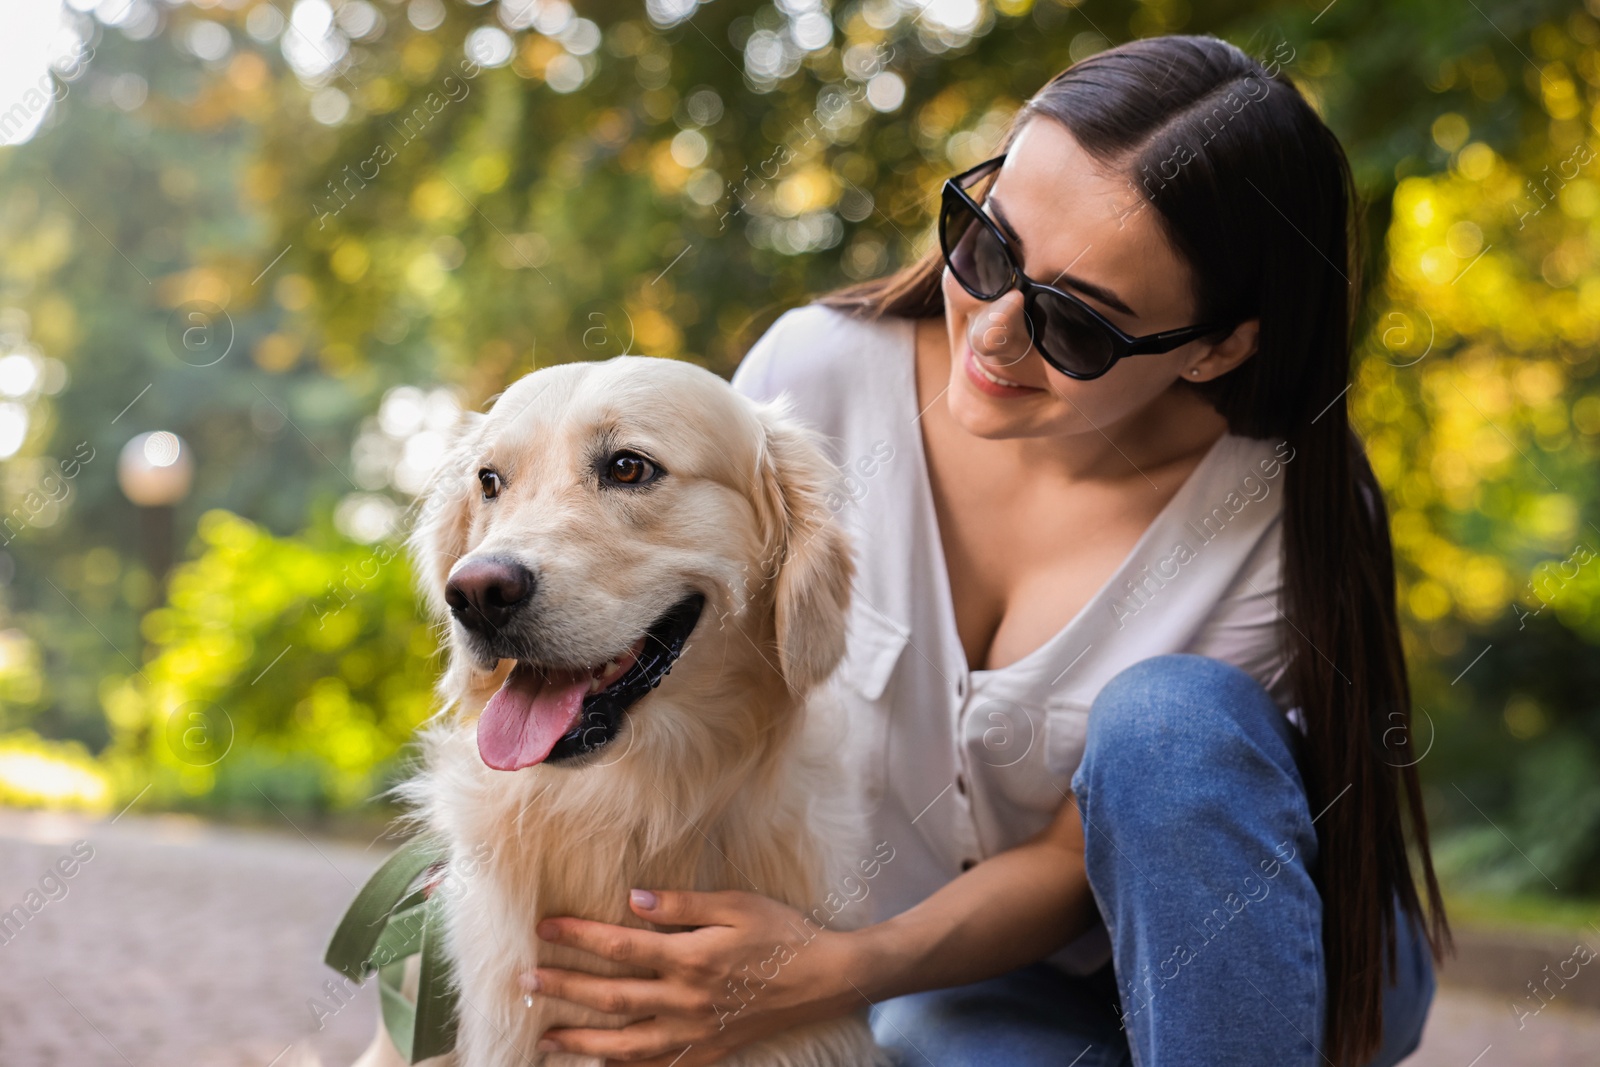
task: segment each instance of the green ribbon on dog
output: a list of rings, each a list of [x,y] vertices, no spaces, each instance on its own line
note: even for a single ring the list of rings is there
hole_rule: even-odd
[[[419,877],[445,864],[449,853],[436,842],[419,835],[395,852],[362,887],[332,935],[325,957],[326,964],[357,983],[377,971],[383,1021],[393,1043],[410,1064],[453,1050],[456,1036],[458,996],[442,946],[441,898],[431,895],[429,887],[413,888]],[[401,991],[406,958],[421,954],[417,1001],[413,1004]]]

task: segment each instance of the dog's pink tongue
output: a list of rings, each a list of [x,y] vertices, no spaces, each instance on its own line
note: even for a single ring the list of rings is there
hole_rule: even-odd
[[[496,770],[513,771],[542,762],[560,738],[576,726],[581,716],[583,699],[591,679],[591,672],[586,670],[549,671],[546,676],[519,663],[484,708],[478,721],[477,738],[480,755],[486,765]]]

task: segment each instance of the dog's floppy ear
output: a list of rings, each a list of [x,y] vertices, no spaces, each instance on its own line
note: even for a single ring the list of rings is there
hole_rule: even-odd
[[[780,669],[792,692],[803,694],[832,674],[845,651],[845,632],[854,568],[850,542],[828,505],[840,476],[822,449],[820,436],[790,415],[785,398],[756,407],[765,434],[758,470],[758,509],[762,522],[767,555],[763,573],[774,578],[775,624]]]
[[[445,597],[445,583],[452,568],[468,547],[471,496],[480,489],[473,467],[480,445],[480,432],[487,416],[477,411],[463,411],[449,433],[446,454],[418,497],[415,524],[405,540],[418,585],[432,614],[437,618],[448,618],[449,610]]]

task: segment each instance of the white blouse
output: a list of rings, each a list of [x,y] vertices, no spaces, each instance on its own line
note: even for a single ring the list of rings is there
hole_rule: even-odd
[[[1022,659],[994,670],[970,670],[957,629],[918,421],[913,320],[889,316],[873,324],[817,304],[786,311],[754,345],[732,376],[733,387],[758,401],[789,393],[794,414],[820,431],[843,475],[843,489],[829,504],[854,539],[857,561],[847,654],[831,684],[847,712],[853,736],[847,742],[871,808],[872,841],[889,841],[896,851],[870,886],[867,921],[878,922],[913,906],[978,861],[1014,846],[1046,827],[1066,800],[1083,752],[1089,705],[1109,678],[1139,660],[1169,652],[1193,652],[1233,663],[1260,680],[1283,709],[1291,699],[1280,627],[1280,513],[1283,467],[1294,458],[1287,443],[1228,434],[1219,439],[1101,588],[1064,628]],[[1105,929],[1099,926],[1047,959],[1070,973],[1088,973],[1111,958]]]

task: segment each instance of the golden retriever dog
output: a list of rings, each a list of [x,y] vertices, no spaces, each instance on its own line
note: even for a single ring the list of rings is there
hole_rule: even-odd
[[[539,939],[534,925],[546,916],[569,915],[657,930],[627,908],[629,887],[761,892],[833,928],[849,927],[822,904],[845,894],[864,852],[858,804],[841,761],[843,725],[823,685],[843,654],[853,565],[850,542],[825,505],[838,471],[783,400],[757,405],[705,368],[668,359],[626,356],[539,369],[510,386],[487,413],[466,413],[407,540],[428,606],[448,631],[449,664],[437,688],[444,708],[421,732],[422,770],[400,789],[420,826],[448,843],[452,863],[435,892],[444,893],[445,943],[462,996],[456,1048],[446,1059],[463,1067],[534,1064],[593,1067],[599,1058],[533,1048],[550,1026],[622,1026],[636,1019],[541,996],[527,1007],[517,977],[537,964],[634,977],[653,973]],[[891,1062],[871,1038],[864,1006],[856,1014],[789,1030],[728,1055],[729,1067],[869,1067]],[[382,1027],[362,1066],[402,1062]],[[725,1009],[760,995],[759,983],[731,985]]]

